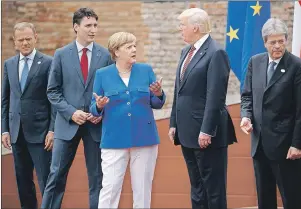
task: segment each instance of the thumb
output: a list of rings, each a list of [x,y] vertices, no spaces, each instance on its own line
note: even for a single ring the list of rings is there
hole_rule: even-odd
[[[94,95],[95,99],[98,99],[99,96],[94,92],[93,93],[93,97]]]

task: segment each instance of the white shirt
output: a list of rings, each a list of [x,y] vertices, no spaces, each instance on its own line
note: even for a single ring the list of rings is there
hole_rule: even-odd
[[[126,78],[121,77],[125,85],[128,87],[129,79],[129,78],[130,77]]]
[[[25,63],[24,56],[25,58],[25,56],[20,53],[19,68],[19,82],[21,79],[21,77]],[[33,49],[32,53],[27,56],[26,57],[28,58],[27,62],[29,70],[29,72],[33,63],[34,58],[36,53],[36,49],[34,47],[34,51]]]
[[[209,36],[209,34],[207,34],[205,35],[194,44],[195,49],[191,58],[191,61],[192,59],[196,53],[201,47],[207,39]],[[188,53],[185,59],[182,64],[181,68],[181,72],[182,72],[184,64],[188,56]]]
[[[276,69],[279,63],[282,58],[282,57],[276,60],[273,60],[269,55],[269,60],[268,65],[269,67],[269,64],[273,61],[276,63],[274,67],[274,71]]]
[[[90,68],[91,59],[92,55],[93,43],[92,41],[87,47],[82,46],[77,40],[76,43],[77,49],[78,51],[79,61],[81,61],[81,57],[83,53],[82,49],[85,48],[89,49],[87,50],[88,64],[88,72]]]

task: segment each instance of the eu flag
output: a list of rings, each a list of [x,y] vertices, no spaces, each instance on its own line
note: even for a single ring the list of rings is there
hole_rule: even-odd
[[[226,43],[226,50],[229,56],[231,68],[241,83],[241,88],[242,88],[246,73],[249,60],[253,55],[264,52],[266,51],[261,34],[261,30],[263,25],[270,17],[270,1],[229,1],[228,4],[227,30]]]

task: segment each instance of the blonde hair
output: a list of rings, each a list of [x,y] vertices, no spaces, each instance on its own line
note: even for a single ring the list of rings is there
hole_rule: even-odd
[[[36,34],[36,30],[34,24],[27,22],[22,22],[15,24],[14,29],[14,33],[15,35],[15,31],[18,30],[24,30],[25,28],[29,28],[34,32],[32,33]]]
[[[199,8],[191,8],[182,12],[178,17],[178,19],[187,18],[189,24],[196,25],[200,27],[200,26],[204,26],[204,31],[200,31],[203,33],[210,33],[211,31],[211,25],[209,16],[207,12]]]
[[[116,60],[116,57],[115,53],[119,48],[125,44],[130,43],[136,41],[136,37],[131,33],[125,32],[118,32],[116,33],[115,33],[109,38],[108,43],[108,49],[110,53],[113,60]]]

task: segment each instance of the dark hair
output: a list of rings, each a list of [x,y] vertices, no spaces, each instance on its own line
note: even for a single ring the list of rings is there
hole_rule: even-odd
[[[81,22],[84,17],[90,18],[91,17],[96,18],[94,19],[98,20],[98,16],[97,15],[92,9],[88,8],[81,8],[79,9],[74,13],[73,18],[73,27],[75,23],[76,24],[80,25]]]

